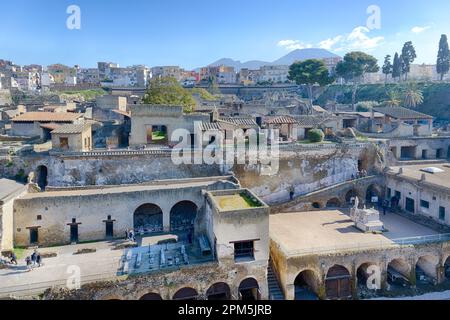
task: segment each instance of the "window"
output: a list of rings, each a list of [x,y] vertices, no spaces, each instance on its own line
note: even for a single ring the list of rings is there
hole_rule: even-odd
[[[395,197],[400,200],[401,198],[401,192],[397,191],[395,191]]]
[[[387,188],[387,198],[390,199],[392,195],[392,189],[391,188]]]
[[[445,207],[439,207],[439,218],[440,220],[445,221],[446,213]]]
[[[234,243],[234,250],[235,260],[254,260],[254,241],[244,241],[242,242],[238,242]]]
[[[424,208],[429,209],[429,205],[430,205],[428,201],[422,200],[420,202],[421,207]]]
[[[42,220],[42,216],[41,215],[37,215],[37,220]]]
[[[60,137],[60,148],[63,149],[69,149],[69,142],[67,137]]]

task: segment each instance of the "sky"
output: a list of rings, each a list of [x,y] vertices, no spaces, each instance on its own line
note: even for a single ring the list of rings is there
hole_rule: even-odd
[[[188,0],[27,0],[2,1],[0,20],[0,59],[11,60],[20,65],[35,63],[45,65],[57,63],[95,68],[97,61],[117,62],[122,66],[141,64],[150,66],[163,65],[179,65],[187,69],[192,69],[206,65],[224,57],[242,61],[254,60],[273,61],[297,48],[314,47],[325,48],[342,56],[349,51],[360,50],[371,54],[380,59],[401,50],[404,42],[412,41],[416,48],[418,57],[415,63],[435,63],[440,35],[450,33],[450,1],[442,0],[314,0]],[[76,5],[80,10],[80,29],[69,29],[66,23],[71,14],[66,12],[70,5]]]

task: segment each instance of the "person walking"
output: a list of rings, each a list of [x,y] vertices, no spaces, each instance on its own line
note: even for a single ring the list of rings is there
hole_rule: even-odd
[[[38,253],[37,252],[36,258],[36,262],[39,268],[41,265],[42,259],[40,254]]]
[[[32,266],[33,268],[36,264],[36,260],[37,256],[36,250],[32,253],[31,258]]]
[[[27,256],[25,260],[28,272],[29,271],[31,271],[32,267],[31,269],[31,264],[32,264],[30,256]]]
[[[11,252],[10,259],[10,263],[13,264],[17,265],[17,258],[14,252]]]

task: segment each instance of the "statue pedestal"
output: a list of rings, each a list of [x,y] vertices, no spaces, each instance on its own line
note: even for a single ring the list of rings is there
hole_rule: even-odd
[[[380,215],[378,210],[372,209],[364,209],[352,208],[351,216],[353,221],[355,222],[355,226],[362,231],[368,233],[381,233],[384,228],[384,223],[379,219]]]

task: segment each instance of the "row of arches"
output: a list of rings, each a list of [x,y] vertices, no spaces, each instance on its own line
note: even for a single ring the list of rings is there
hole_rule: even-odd
[[[333,300],[340,299],[348,299],[352,297],[352,280],[355,280],[355,285],[358,291],[365,289],[374,290],[379,290],[382,286],[382,271],[378,263],[372,262],[365,262],[358,266],[356,270],[356,279],[352,279],[350,271],[344,266],[337,264],[328,269],[323,282],[318,274],[314,271],[310,269],[304,270],[298,274],[294,281],[295,293],[295,300],[314,300],[319,299],[321,285],[324,284],[325,296],[320,297]],[[386,273],[386,281],[389,286],[399,286],[404,287],[412,285],[431,284],[436,284],[439,266],[439,258],[432,255],[422,255],[417,260],[415,266],[411,266],[405,258],[397,258],[393,259],[388,263]],[[446,279],[450,279],[450,257],[448,257],[444,264],[444,271]],[[411,272],[413,267],[415,267],[415,272]]]
[[[361,201],[365,200],[366,203],[372,203],[372,198],[376,197],[381,200],[383,194],[382,189],[379,185],[371,184],[366,190],[365,196],[361,194],[362,193],[355,188],[353,188],[347,191],[342,199],[339,197],[333,197],[329,198],[326,202],[321,202],[317,201],[312,203],[312,207],[315,209],[324,209],[322,208],[333,209],[342,208],[352,204],[352,198],[358,197]]]
[[[164,230],[163,213],[162,209],[158,205],[151,203],[147,203],[140,206],[135,210],[133,218],[134,229],[138,230],[142,230],[147,233],[161,232]],[[193,230],[195,221],[197,216],[198,208],[196,204],[191,201],[181,201],[173,206],[170,212],[170,231],[186,231]]]
[[[206,298],[208,300],[232,300],[233,297],[230,286],[224,282],[217,282],[210,286],[203,296],[195,289],[191,287],[185,287],[178,290],[172,295],[172,300],[185,301],[192,301]],[[259,285],[256,279],[252,278],[245,278],[240,284],[238,290],[239,300],[250,301],[260,300]],[[164,300],[160,294],[153,292],[148,292],[141,296],[138,300]],[[113,300],[117,300],[116,296]]]

